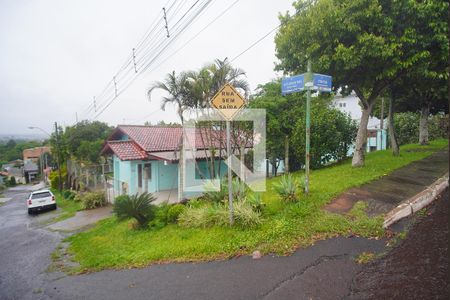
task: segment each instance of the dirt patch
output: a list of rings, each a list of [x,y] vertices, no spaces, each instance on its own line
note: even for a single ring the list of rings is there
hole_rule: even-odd
[[[448,188],[433,205],[428,208],[426,213],[412,227],[407,235],[406,239],[399,243],[385,256],[369,264],[356,276],[350,297],[352,299],[449,299],[450,293],[448,248],[449,244],[449,225],[448,221],[449,213]]]
[[[350,189],[340,195],[323,208],[331,213],[345,214],[351,210],[354,204],[358,201],[365,201],[368,205],[367,212],[369,216],[373,216],[386,213],[398,205],[404,200],[409,198],[424,190],[436,180],[448,172],[448,150],[443,150],[433,154],[426,158],[412,163],[395,171],[388,175],[357,188]]]

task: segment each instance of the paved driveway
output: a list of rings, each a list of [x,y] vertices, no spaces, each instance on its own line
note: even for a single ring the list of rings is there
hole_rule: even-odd
[[[111,216],[112,212],[112,206],[108,206],[95,209],[82,211],[77,212],[74,217],[52,224],[48,225],[47,228],[54,230],[71,231],[78,230],[86,227],[95,223],[100,220],[104,219]]]

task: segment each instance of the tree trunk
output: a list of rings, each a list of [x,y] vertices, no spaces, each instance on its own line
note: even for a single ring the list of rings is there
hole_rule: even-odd
[[[287,173],[289,172],[289,139],[287,135],[285,137],[285,153],[284,168],[284,172]]]
[[[373,104],[370,104],[367,108],[363,108],[360,123],[358,130],[356,139],[355,148],[352,160],[352,167],[360,167],[364,166],[364,160],[367,144],[367,128],[369,117],[373,107]]]
[[[419,141],[420,145],[428,145],[429,143],[428,121],[429,113],[430,109],[428,104],[424,104],[421,109],[420,123],[419,128]]]
[[[395,111],[394,110],[394,99],[391,98],[389,101],[389,117],[388,115],[389,121],[388,123],[389,127],[389,133],[392,151],[392,152],[394,156],[398,156],[399,154],[399,147],[396,136],[395,132],[394,115]]]

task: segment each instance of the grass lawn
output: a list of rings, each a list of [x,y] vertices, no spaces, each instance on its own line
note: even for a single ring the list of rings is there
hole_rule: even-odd
[[[61,193],[57,190],[52,189],[52,193],[55,195],[56,201],[58,208],[60,208],[62,212],[56,217],[48,221],[52,223],[64,220],[68,218],[73,217],[76,213],[77,211],[82,210],[82,207],[81,202],[76,202],[72,200],[64,199],[64,198]]]
[[[436,140],[428,146],[408,145],[402,146],[400,157],[393,157],[390,151],[379,151],[367,154],[365,168],[352,168],[350,160],[322,169],[312,171],[310,193],[308,197],[302,195],[299,202],[287,204],[282,202],[271,186],[280,178],[269,179],[267,183],[268,191],[263,194],[263,199],[266,204],[262,225],[254,228],[224,227],[200,228],[184,228],[177,225],[169,225],[160,229],[131,230],[129,222],[118,222],[114,217],[101,221],[91,230],[66,238],[70,243],[68,251],[80,265],[76,272],[93,271],[108,268],[139,267],[158,262],[174,262],[222,259],[249,254],[256,250],[266,253],[289,254],[299,247],[305,247],[321,239],[339,235],[353,234],[368,237],[383,237],[382,217],[368,218],[364,211],[364,203],[358,202],[350,213],[345,217],[320,210],[322,206],[347,189],[372,181],[414,161],[424,158],[447,145],[448,140]],[[299,176],[303,172],[297,172],[293,176]]]

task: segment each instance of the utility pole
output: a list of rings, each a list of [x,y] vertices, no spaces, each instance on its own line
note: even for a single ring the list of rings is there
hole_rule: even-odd
[[[230,127],[231,125],[229,120],[227,120],[226,123],[226,128],[227,150],[227,165],[228,189],[229,211],[229,217],[230,225],[232,226],[234,222],[233,209],[233,205],[232,184],[232,180],[231,159],[231,144],[230,142],[231,138]]]
[[[60,144],[59,137],[57,122],[55,122],[55,134],[57,153],[57,160],[58,168],[59,184],[58,186],[60,194],[62,191],[62,181],[61,168],[60,147],[59,142]]]
[[[305,145],[306,143],[305,156],[305,193],[308,194],[309,192],[309,184],[310,162],[310,105],[311,99],[312,77],[313,79],[311,68],[311,62],[312,61],[308,60],[307,65],[307,73],[306,77],[311,79],[311,86],[305,86],[309,83],[308,82],[304,85],[307,89],[306,112],[306,138]]]
[[[379,150],[383,150],[383,136],[384,118],[384,97],[382,97],[381,100],[381,111],[380,126],[381,132],[380,130],[380,135],[381,141],[380,139],[381,149]]]

